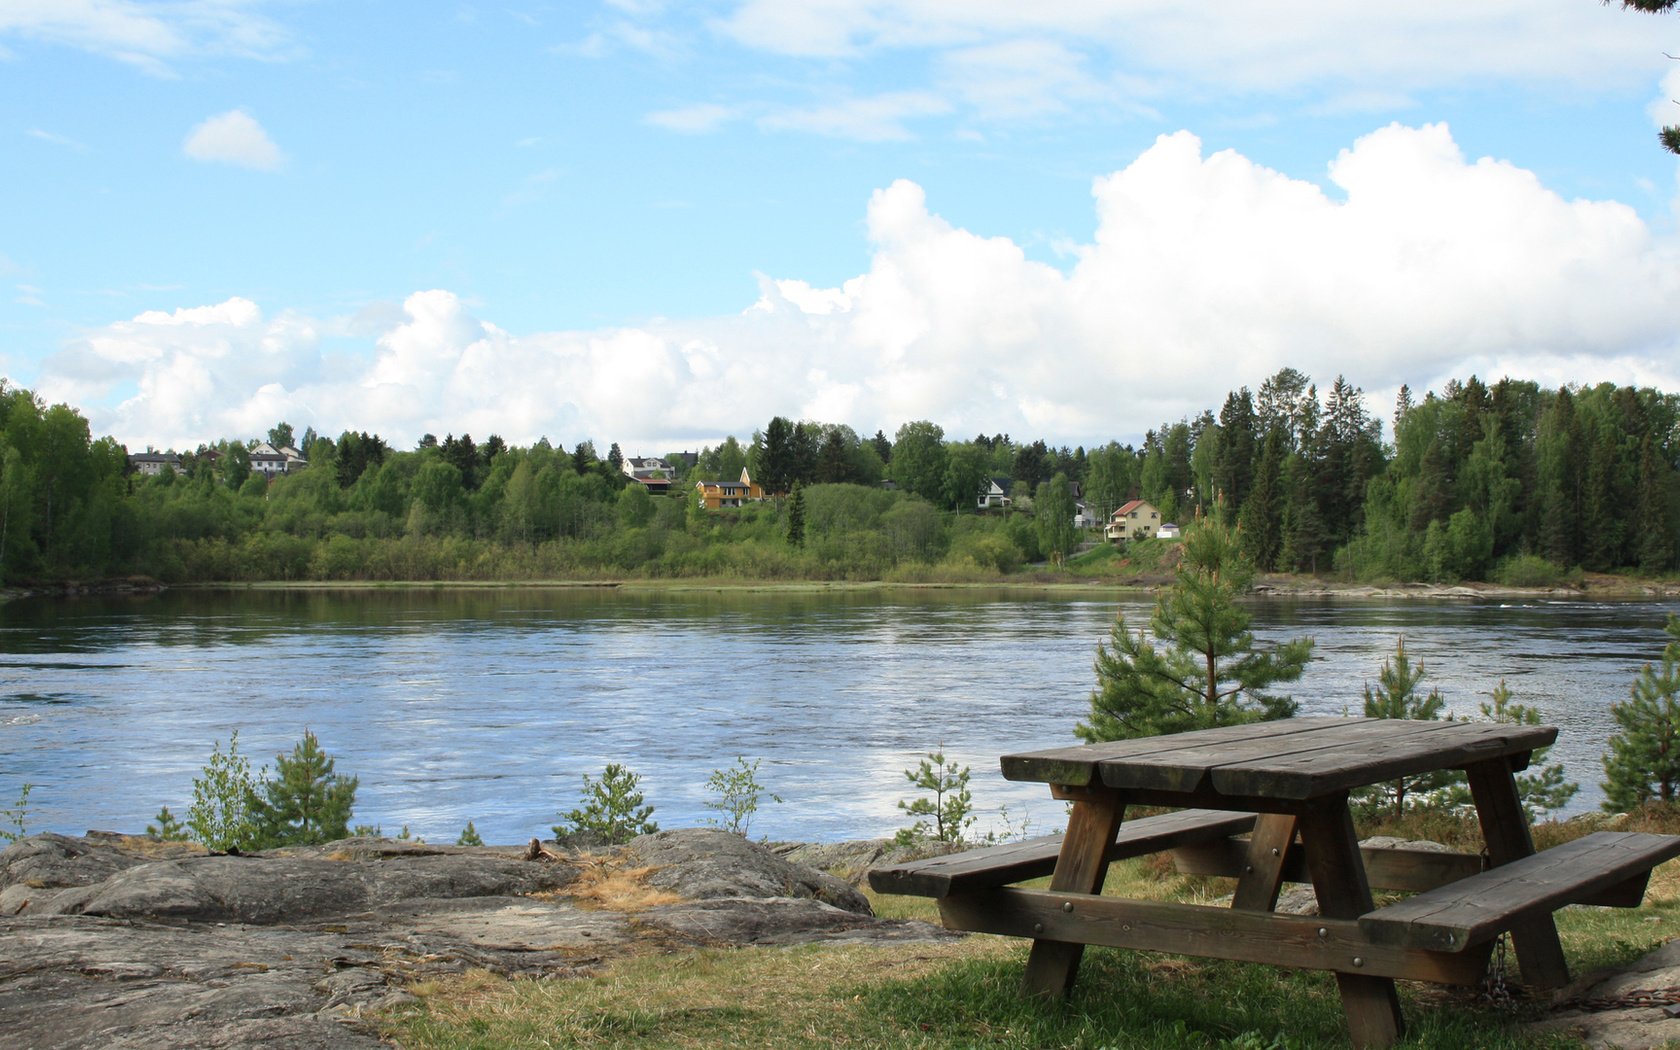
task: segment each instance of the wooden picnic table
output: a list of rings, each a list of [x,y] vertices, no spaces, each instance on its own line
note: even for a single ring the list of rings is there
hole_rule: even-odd
[[[1071,989],[1085,945],[1095,944],[1334,971],[1355,1047],[1388,1047],[1403,1031],[1395,977],[1473,986],[1482,977],[1497,935],[1509,931],[1525,983],[1542,988],[1559,987],[1569,979],[1552,911],[1572,901],[1637,906],[1652,866],[1680,854],[1680,837],[1601,832],[1536,855],[1514,779],[1535,750],[1555,741],[1555,726],[1313,717],[1243,725],[1003,756],[1005,778],[1048,783],[1054,796],[1072,803],[1066,833],[870,872],[875,889],[936,896],[948,927],[1032,938],[1025,985],[1030,993],[1060,997]],[[1451,769],[1464,770],[1484,838],[1483,855],[1360,849],[1349,805],[1350,792],[1400,778]],[[1110,861],[1172,848],[1183,869],[1238,877],[1231,909],[1100,896]],[[1284,915],[1273,911],[1283,881],[1310,881],[1319,902],[1319,916]],[[1372,885],[1424,892],[1381,909],[1373,907]],[[1130,806],[1185,807],[1177,812],[1124,823]],[[1026,889],[1007,884],[1050,873],[1049,889]]]

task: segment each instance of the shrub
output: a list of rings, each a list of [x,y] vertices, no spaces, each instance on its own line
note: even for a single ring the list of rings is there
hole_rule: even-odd
[[[723,815],[722,819],[709,817],[708,823],[743,835],[748,833],[753,816],[758,810],[761,800],[767,798],[777,803],[784,802],[779,796],[766,791],[755,777],[762,759],[756,759],[749,765],[743,756],[737,755],[735,767],[715,770],[707,780],[707,787],[718,796],[705,802],[706,807]]]
[[[1494,582],[1507,586],[1518,587],[1557,587],[1573,581],[1574,574],[1569,573],[1554,563],[1540,556],[1529,554],[1519,554],[1505,559],[1497,565],[1492,575]]]
[[[359,778],[342,776],[334,772],[334,758],[322,751],[313,731],[307,730],[289,756],[277,754],[275,779],[266,781],[251,805],[251,815],[258,828],[259,848],[317,844],[346,837]]]
[[[0,810],[0,819],[11,825],[13,830],[0,827],[0,838],[9,842],[17,841],[26,835],[26,821],[29,795],[34,785],[26,783],[22,785],[16,806]]]
[[[227,751],[223,753],[219,740],[214,744],[212,753],[200,776],[193,780],[193,801],[189,809],[186,824],[195,839],[211,850],[223,852],[256,848],[258,841],[258,829],[251,811],[258,781],[252,778],[248,759],[238,753],[238,730],[230,734]]]

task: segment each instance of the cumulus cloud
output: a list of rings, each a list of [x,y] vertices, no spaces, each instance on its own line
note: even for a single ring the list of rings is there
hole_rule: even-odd
[[[279,149],[256,119],[240,108],[209,118],[194,128],[183,143],[183,150],[187,156],[199,161],[225,163],[261,171],[274,171],[280,168],[283,158]]]
[[[1496,160],[1465,158],[1445,126],[1389,126],[1359,139],[1329,163],[1329,192],[1229,151],[1207,154],[1191,133],[1164,136],[1126,167],[1093,182],[1096,231],[1062,270],[1029,258],[1015,241],[962,228],[941,218],[921,187],[903,179],[875,192],[865,210],[872,257],[867,270],[831,288],[788,276],[761,276],[758,300],[732,315],[597,331],[512,333],[475,314],[450,290],[417,291],[396,310],[367,309],[356,320],[269,316],[247,300],[142,315],[76,339],[48,366],[41,392],[83,406],[97,428],[131,444],[190,445],[214,437],[259,434],[279,418],[326,432],[365,428],[407,445],[424,433],[497,433],[511,442],[596,440],[651,454],[749,434],[774,414],[847,423],[864,433],[929,418],[954,435],[1002,432],[1074,445],[1136,439],[1147,429],[1219,405],[1229,391],[1294,366],[1326,385],[1340,373],[1369,392],[1371,413],[1385,418],[1394,388],[1437,389],[1449,378],[1517,376],[1549,384],[1609,381],[1680,390],[1680,345],[1671,312],[1680,291],[1680,251],[1620,203],[1560,198],[1530,172]],[[362,342],[368,353],[343,359],[320,354],[323,332]]]

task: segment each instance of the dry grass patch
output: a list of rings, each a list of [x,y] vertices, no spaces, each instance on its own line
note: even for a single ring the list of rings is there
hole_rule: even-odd
[[[578,867],[579,877],[562,889],[532,894],[538,900],[564,900],[586,908],[627,913],[634,913],[658,906],[682,902],[685,898],[669,891],[648,885],[647,879],[656,869],[648,866],[632,867],[617,854],[582,854],[572,860]]]

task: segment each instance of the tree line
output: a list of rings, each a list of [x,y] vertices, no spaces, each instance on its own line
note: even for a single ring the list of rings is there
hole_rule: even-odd
[[[1473,376],[1416,399],[1403,388],[1387,443],[1360,390],[1339,375],[1322,396],[1309,376],[1288,368],[1228,395],[1220,408],[1150,428],[1139,445],[1114,442],[1088,450],[995,434],[955,440],[928,419],[862,438],[851,426],[774,417],[745,443],[732,436],[695,454],[665,456],[676,466],[667,496],[627,478],[617,443],[603,457],[594,444],[510,446],[499,437],[428,436],[406,451],[365,430],[296,438],[309,468],[273,478],[252,469],[249,442],[229,438],[179,454],[179,465],[150,478],[131,471],[125,449],[109,437],[94,438],[80,413],[0,382],[0,580],[13,584],[132,574],[165,580],[512,579],[699,576],[756,578],[918,580],[990,578],[1074,556],[1083,538],[1072,523],[1078,499],[1098,523],[1130,499],[1142,498],[1182,525],[1204,516],[1232,526],[1245,556],[1261,571],[1327,573],[1365,580],[1555,582],[1575,570],[1669,573],[1680,550],[1680,398],[1648,388],[1601,386],[1551,389],[1509,378],[1488,386]],[[695,480],[736,480],[743,469],[774,498],[759,504],[708,512],[695,499]],[[1010,494],[1008,510],[979,512],[976,500],[995,478]],[[294,444],[294,428],[281,422],[266,435],[275,446]],[[1096,569],[1102,551],[1072,561]]]

